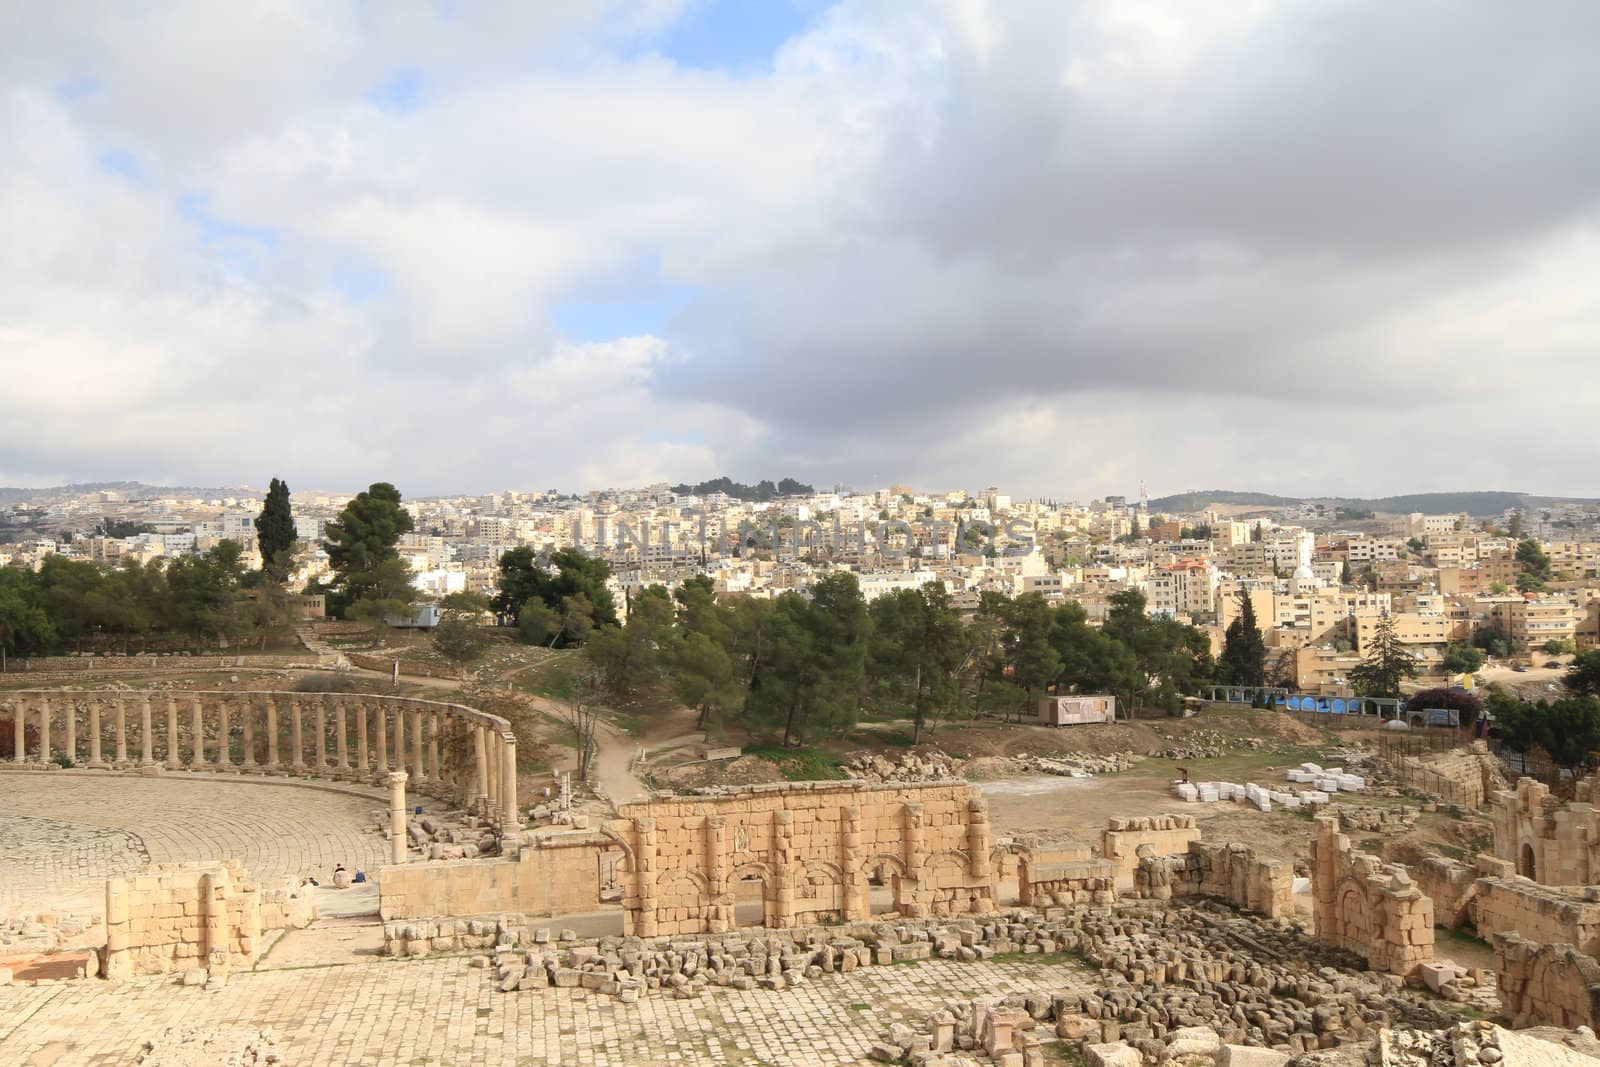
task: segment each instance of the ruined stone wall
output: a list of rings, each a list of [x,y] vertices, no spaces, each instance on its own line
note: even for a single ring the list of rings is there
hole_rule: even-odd
[[[1569,944],[1544,944],[1513,934],[1501,934],[1494,937],[1498,989],[1503,1010],[1517,1028],[1546,1025],[1574,1028],[1579,1026],[1600,1027],[1600,962]]]
[[[1148,845],[1153,855],[1164,856],[1186,854],[1190,842],[1199,840],[1201,836],[1194,817],[1182,815],[1162,815],[1164,816],[1111,819],[1102,836],[1101,855],[1116,866],[1116,886],[1119,891],[1133,890],[1140,860],[1139,849]]]
[[[190,771],[318,777],[383,785],[390,770],[408,770],[410,790],[470,806],[480,813],[506,823],[516,823],[515,738],[506,719],[461,705],[372,694],[182,691],[22,690],[0,693],[0,723],[9,723],[15,748],[11,766],[53,771],[59,761],[75,767],[149,774]]]
[[[1318,940],[1366,957],[1373,969],[1408,976],[1418,965],[1432,959],[1434,939],[1434,904],[1402,868],[1353,849],[1347,836],[1339,832],[1337,816],[1317,816],[1316,835],[1312,844],[1315,936]]]
[[[399,658],[398,662],[400,675],[455,680],[465,678],[465,672],[462,668],[449,665]],[[379,672],[389,672],[393,670],[397,661],[397,657],[356,653],[345,653],[346,658],[356,667]]]
[[[1223,900],[1241,909],[1270,917],[1292,914],[1293,869],[1286,861],[1258,857],[1253,850],[1242,844],[1210,844],[1192,840],[1183,855],[1159,856],[1150,845],[1141,846],[1140,864],[1135,873],[1134,895],[1150,899],[1201,897]]]
[[[1517,782],[1515,789],[1495,791],[1492,801],[1495,856],[1514,865],[1517,873],[1545,885],[1585,885],[1600,882],[1600,815],[1592,803],[1593,782],[1579,782],[1576,800],[1567,804],[1550,795],[1549,787],[1525,777]]]
[[[1068,906],[1083,904],[1109,904],[1116,900],[1116,866],[1107,860],[1090,857],[1075,857],[1067,859],[1042,858],[1024,861],[1021,882],[1021,903],[1035,907]]]
[[[380,914],[385,921],[514,913],[535,916],[553,916],[618,908],[622,897],[622,870],[625,853],[617,839],[601,833],[577,832],[543,836],[523,845],[515,857],[498,860],[467,860],[386,866],[379,871]]]
[[[1496,934],[1513,934],[1543,944],[1568,944],[1589,955],[1600,955],[1600,887],[1569,889],[1543,886],[1519,877],[1507,879],[1482,878],[1477,881],[1475,906],[1478,937],[1491,941]]]
[[[263,931],[290,925],[306,926],[315,916],[315,904],[308,891],[286,885],[264,894],[251,882],[237,861],[158,865],[141,874],[108,881],[106,891],[106,939],[101,970],[107,978],[122,979],[203,967],[215,976],[255,965]],[[270,905],[263,910],[264,895]]]
[[[902,784],[816,783],[748,787],[724,796],[683,798],[624,805],[608,828],[626,843],[629,854],[625,898],[629,934],[648,935],[727,931],[741,922],[735,908],[745,886],[761,905],[763,925],[780,928],[823,921],[863,919],[871,916],[870,886],[874,880],[891,890],[894,911],[912,918],[986,912],[992,908],[991,837],[986,806],[976,788],[964,783]]]
[[[1438,854],[1429,854],[1409,869],[1419,888],[1433,901],[1435,921],[1438,925],[1457,930],[1476,928],[1476,882],[1481,872],[1474,866]]]

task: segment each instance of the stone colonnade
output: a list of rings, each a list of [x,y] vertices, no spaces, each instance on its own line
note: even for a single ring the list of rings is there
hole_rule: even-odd
[[[516,739],[506,719],[460,705],[376,694],[186,691],[139,692],[36,690],[0,693],[0,720],[9,717],[14,739],[13,765],[47,769],[62,765],[141,773],[188,771],[319,777],[386,786],[390,771],[407,771],[411,789],[462,803],[506,826],[517,825]],[[37,726],[37,739],[28,744],[27,726]]]

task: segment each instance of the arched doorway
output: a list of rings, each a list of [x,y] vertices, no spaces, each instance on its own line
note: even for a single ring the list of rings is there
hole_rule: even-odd
[[[1524,843],[1521,848],[1517,866],[1518,874],[1537,881],[1535,853],[1531,843]]]

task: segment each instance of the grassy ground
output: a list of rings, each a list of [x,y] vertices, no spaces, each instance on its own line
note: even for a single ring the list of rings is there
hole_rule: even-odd
[[[776,764],[785,778],[792,781],[817,780],[837,780],[845,777],[840,758],[832,753],[814,747],[790,748],[769,744],[751,744],[744,747],[744,754],[760,757]]]

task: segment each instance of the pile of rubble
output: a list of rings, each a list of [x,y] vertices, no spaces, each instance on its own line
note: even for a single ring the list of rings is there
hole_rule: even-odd
[[[1035,1018],[1024,1009],[1008,1005],[1002,1000],[976,1000],[968,1003],[953,1001],[928,1017],[924,1033],[899,1022],[891,1027],[887,1039],[875,1043],[869,1053],[871,1058],[885,1062],[909,1061],[922,1067],[974,1067],[984,1063],[998,1063],[1020,1067],[1042,1067],[1044,1060]]]
[[[1382,1032],[1375,1043],[1373,1061],[1388,1067],[1593,1067],[1599,1047],[1587,1026],[1571,1032],[1541,1028],[1535,1031],[1508,1031],[1488,1021],[1461,1022],[1443,1030]]]
[[[492,825],[479,817],[464,811],[453,811],[448,813],[427,815],[407,819],[406,826],[409,847],[430,860],[458,860],[496,854],[500,851],[500,836]],[[388,834],[389,811],[374,811],[374,820],[380,832]]]
[[[1454,1022],[1442,1005],[1405,990],[1397,977],[1366,971],[1364,960],[1306,940],[1291,924],[1244,917],[1221,905],[1162,906],[1142,903],[935,920],[868,923],[663,938],[609,937],[578,943],[567,930],[554,939],[549,928],[532,928],[524,917],[386,924],[386,952],[397,957],[493,946],[493,955],[477,958],[501,992],[554,986],[588,988],[630,1002],[651,991],[690,999],[716,987],[776,990],[860,968],[930,958],[975,961],[1003,953],[1075,955],[1102,971],[1102,984],[1094,993],[1007,998],[1002,1006],[1022,1009],[1035,1023],[1049,1023],[1060,1036],[1097,1044],[1122,1042],[1160,1063],[1180,1030],[1209,1026],[1222,1044],[1248,1045],[1295,1053],[1368,1038],[1380,1027],[1400,1024],[1438,1029]]]
[[[0,919],[0,948],[9,951],[29,951],[49,953],[76,942],[92,928],[100,925],[101,917],[76,914],[28,913],[9,919]]]
[[[1355,831],[1373,833],[1402,833],[1413,828],[1420,814],[1419,807],[1406,805],[1394,807],[1349,806],[1339,805],[1334,810],[1340,820],[1341,829],[1347,832]]]
[[[1129,769],[1135,764],[1132,753],[1115,753],[1104,755],[1073,752],[1048,756],[1042,755],[1023,755],[1015,758],[1026,771],[1074,777],[1091,777],[1099,775],[1120,773]]]
[[[251,1067],[283,1062],[277,1047],[277,1037],[273,1030],[232,1027],[215,1030],[183,1025],[167,1028],[156,1038],[147,1042],[137,1062],[145,1067]]]
[[[949,780],[960,777],[961,760],[939,752],[923,754],[908,751],[894,760],[878,754],[863,755],[844,765],[843,772],[852,779],[870,782],[925,782]]]
[[[1195,730],[1189,732],[1178,742],[1163,749],[1150,752],[1152,756],[1175,760],[1196,760],[1220,758],[1239,748],[1258,750],[1266,743],[1260,738],[1233,738],[1215,730]]]

